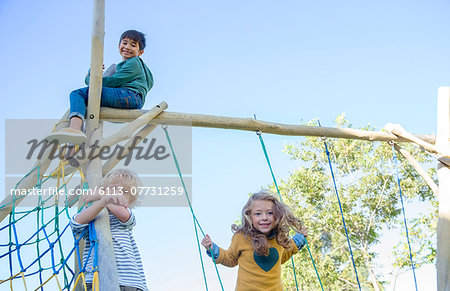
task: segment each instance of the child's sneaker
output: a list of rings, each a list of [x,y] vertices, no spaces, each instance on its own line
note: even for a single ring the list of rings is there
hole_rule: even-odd
[[[60,130],[56,132],[51,133],[50,135],[45,138],[48,142],[50,142],[54,140],[57,140],[59,144],[70,143],[77,144],[81,144],[87,140],[87,137],[82,131],[68,127]]]

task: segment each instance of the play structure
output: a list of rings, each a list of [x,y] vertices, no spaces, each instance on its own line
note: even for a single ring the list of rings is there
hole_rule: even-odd
[[[167,112],[168,105],[164,102],[157,105],[150,110],[123,110],[108,108],[100,108],[100,97],[102,76],[104,25],[104,0],[95,0],[94,7],[91,64],[91,78],[86,126],[88,141],[101,140],[101,146],[111,147],[126,140],[124,156],[137,144],[134,137],[147,137],[157,126],[162,126],[171,150],[171,155],[173,159],[191,211],[198,247],[200,252],[199,237],[205,234],[195,214],[187,192],[170,134],[170,126],[185,126],[230,129],[257,132],[276,188],[280,194],[263,139],[262,134],[323,137],[331,174],[339,203],[339,193],[335,183],[332,164],[327,145],[326,138],[338,138],[388,142],[392,148],[395,162],[397,153],[401,154],[416,170],[439,199],[439,219],[437,229],[437,285],[439,291],[450,291],[450,110],[450,87],[440,87],[438,91],[438,128],[436,136],[430,135],[413,135],[398,125],[387,125],[384,132],[367,131],[345,128],[333,128],[272,123],[249,118],[235,118],[216,116]],[[0,284],[2,291],[8,283],[11,290],[21,280],[19,290],[45,290],[46,284],[53,283],[61,290],[85,290],[84,278],[85,264],[81,259],[85,240],[73,236],[68,223],[71,217],[69,209],[76,206],[80,209],[84,206],[76,195],[72,197],[66,196],[63,207],[59,205],[60,201],[39,200],[35,207],[27,211],[17,211],[17,207],[27,195],[6,196],[0,204],[0,231],[2,239],[8,237],[8,242],[0,241],[0,258],[9,261],[9,278],[0,278]],[[67,161],[61,161],[56,169],[50,170],[49,148],[26,176],[19,180],[15,188],[23,193],[40,187],[50,179],[57,179],[58,188],[67,191],[67,183],[77,173],[81,175],[80,188],[88,188],[98,185],[103,176],[114,168],[121,161],[116,156],[103,163],[97,153],[80,161],[76,172],[69,174],[65,173]],[[105,208],[90,226],[88,239],[92,242],[89,254],[94,259],[94,290],[119,290],[107,210]],[[415,160],[400,144],[405,142],[414,143],[436,158],[438,171],[438,185],[433,181]],[[119,131],[107,137],[103,137],[103,122],[119,122],[124,124]],[[35,232],[23,236],[18,225],[33,216],[36,224]],[[347,235],[348,249],[353,261],[352,247],[349,239],[345,222],[345,215],[340,204],[342,227]],[[57,130],[67,125],[68,112],[54,128]],[[324,289],[308,245],[306,245],[320,285]],[[399,201],[403,202],[400,180],[397,173],[399,192]],[[414,270],[414,264],[410,248],[410,257],[416,289],[417,285]],[[407,239],[409,240],[405,214],[403,209],[403,218]],[[206,289],[208,289],[201,253],[200,255]],[[354,267],[355,279],[360,290],[357,268]],[[298,288],[293,259],[292,262],[295,281]],[[222,287],[219,271],[216,266],[219,283]],[[70,266],[69,260],[74,260],[75,264]],[[25,260],[25,255],[34,259]]]

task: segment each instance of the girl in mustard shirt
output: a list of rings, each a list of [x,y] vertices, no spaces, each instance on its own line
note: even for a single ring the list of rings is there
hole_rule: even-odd
[[[229,267],[239,266],[236,290],[241,291],[247,290],[258,291],[282,291],[281,274],[281,265],[302,248],[306,242],[307,231],[302,222],[294,216],[288,206],[282,203],[268,190],[263,190],[250,196],[242,211],[242,221],[240,225],[232,224],[233,235],[230,247],[226,250],[218,247],[207,234],[202,241],[202,245],[207,249],[207,254],[211,257],[210,247],[216,263],[222,264]],[[294,229],[296,233],[292,238],[288,237],[290,228]]]

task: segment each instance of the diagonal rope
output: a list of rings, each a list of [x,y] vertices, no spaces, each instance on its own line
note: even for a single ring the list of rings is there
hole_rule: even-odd
[[[266,148],[263,140],[261,131],[257,131],[256,134],[258,135],[264,154],[270,170],[272,177],[273,180],[279,196],[280,201],[283,202],[282,196],[281,196],[279,188],[273,171],[272,168]],[[319,282],[321,287],[322,291],[324,291],[324,289],[317,269],[313,258],[306,238],[305,237],[306,246],[316,273]],[[293,257],[291,257],[292,268],[293,270],[296,287],[297,291],[299,290],[295,268]]]
[[[191,201],[190,201],[184,181],[182,175],[178,160],[175,154],[170,136],[167,129],[167,125],[163,125],[162,127],[165,133],[168,143],[170,147],[175,165],[180,179],[184,190],[185,196],[188,202],[189,207],[193,218],[196,237],[199,254],[202,268],[203,276],[205,284],[206,290],[208,290],[208,288],[205,271],[202,257],[201,253],[201,249],[198,235],[197,226],[200,230],[203,236],[205,236],[203,229],[202,229],[198,220],[194,213]],[[214,258],[214,254],[212,257],[216,272],[222,290],[224,290],[220,275],[218,271],[217,265]],[[211,254],[213,254],[211,247],[210,249]]]
[[[417,282],[416,277],[414,264],[413,260],[411,247],[410,242],[408,229],[407,224],[405,211],[403,198],[401,185],[400,184],[400,179],[398,167],[398,162],[394,146],[394,143],[390,143],[392,148],[394,164],[395,166],[398,185],[399,189],[399,193],[401,200],[403,218],[406,232],[408,246],[409,248],[409,255],[411,263],[413,274],[415,286],[416,291],[418,290]]]
[[[328,149],[328,148],[325,137],[324,136],[323,140],[327,157],[328,157],[328,161],[333,181],[335,192],[337,197],[341,215],[346,236],[348,245],[350,252],[353,266],[357,281],[359,289],[361,291],[361,287],[356,267],[350,242],[348,233],[345,221],[341,203],[339,196],[335,178],[331,162],[330,153]]]

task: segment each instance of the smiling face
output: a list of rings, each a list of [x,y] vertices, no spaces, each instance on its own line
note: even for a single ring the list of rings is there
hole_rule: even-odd
[[[138,42],[128,38],[123,38],[119,44],[119,52],[123,59],[124,60],[130,59],[130,58],[142,55],[144,51],[139,49],[139,44]]]
[[[276,219],[273,213],[273,206],[274,206],[273,202],[265,200],[257,200],[253,202],[251,210],[251,216],[253,227],[257,230],[264,234],[268,234],[272,229],[276,227],[275,223]]]

